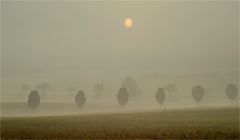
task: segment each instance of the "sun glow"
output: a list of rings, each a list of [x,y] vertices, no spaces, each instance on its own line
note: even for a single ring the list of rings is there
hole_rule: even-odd
[[[125,29],[126,28],[128,29],[132,28],[133,24],[133,20],[130,18],[126,18],[124,22]]]

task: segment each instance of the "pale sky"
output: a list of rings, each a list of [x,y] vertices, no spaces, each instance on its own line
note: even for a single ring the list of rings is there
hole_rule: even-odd
[[[183,74],[224,72],[222,73],[234,72],[238,71],[239,65],[239,4],[237,1],[207,2],[152,2],[112,2],[108,1],[98,2],[38,2],[16,1],[11,2],[3,1],[1,4],[1,62],[2,82],[7,88],[11,85],[19,85],[26,83],[45,81],[67,82],[79,80],[82,81],[90,79],[97,81],[104,79],[122,78],[129,74],[136,75],[156,73],[161,74]],[[124,20],[129,17],[132,18],[134,24],[131,29],[124,28]]]

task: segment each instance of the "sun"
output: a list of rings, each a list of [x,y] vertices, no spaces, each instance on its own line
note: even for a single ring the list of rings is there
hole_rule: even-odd
[[[132,19],[128,17],[128,18],[125,19],[124,24],[125,28],[129,29],[132,28],[133,24],[133,20]]]

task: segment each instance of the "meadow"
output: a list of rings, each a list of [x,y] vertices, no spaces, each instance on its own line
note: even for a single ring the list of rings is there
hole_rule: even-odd
[[[41,116],[15,117],[1,117],[1,139],[100,139],[98,138],[105,139],[157,139],[161,138],[168,139],[239,139],[239,108],[209,108],[211,109],[201,108],[197,109],[193,108],[189,109],[156,110],[141,112],[118,112],[112,113],[72,115],[58,116]]]

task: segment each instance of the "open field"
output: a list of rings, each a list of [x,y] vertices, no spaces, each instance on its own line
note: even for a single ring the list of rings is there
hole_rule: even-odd
[[[64,139],[87,138],[94,138],[92,139],[101,138],[131,138],[167,138],[171,139],[188,138],[198,138],[203,139],[207,138],[218,139],[239,139],[239,108],[216,108],[214,109],[201,109],[193,110],[195,109],[179,110],[155,111],[132,113],[120,113],[98,114],[63,116],[33,117],[1,117],[1,138],[4,139],[24,138],[29,139],[52,139],[57,138]]]

